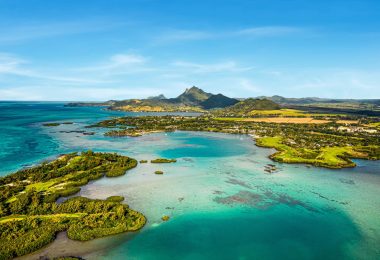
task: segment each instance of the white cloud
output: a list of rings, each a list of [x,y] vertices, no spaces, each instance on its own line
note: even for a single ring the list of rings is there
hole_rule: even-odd
[[[259,70],[255,80],[262,86],[265,86],[265,93],[272,95],[276,94],[288,97],[308,97],[312,96],[328,98],[380,98],[379,86],[380,76],[380,71],[376,70],[365,70],[349,68],[306,68],[288,69],[284,68],[275,71],[275,73],[268,73],[268,70]]]
[[[305,30],[297,27],[285,26],[263,26],[259,27],[252,27],[241,29],[232,30],[226,31],[213,31],[191,30],[182,30],[174,29],[165,31],[154,38],[154,42],[160,44],[172,43],[182,41],[192,41],[210,39],[228,38],[239,37],[277,37],[289,35],[299,33],[305,32]]]
[[[134,54],[125,54],[121,53],[110,56],[107,60],[98,63],[94,65],[71,69],[72,72],[77,73],[90,75],[91,77],[107,79],[114,78],[125,75],[131,75],[147,73],[157,71],[157,68],[148,65],[149,58],[140,55]]]
[[[110,81],[99,80],[90,78],[70,76],[68,75],[58,75],[54,73],[48,72],[47,71],[41,72],[35,69],[31,69],[26,66],[31,63],[14,55],[4,53],[0,53],[0,75],[7,76],[14,76],[46,80],[65,82],[76,83],[105,83]]]
[[[54,87],[54,88],[47,86],[27,86],[25,87],[20,87],[4,88],[0,89],[0,94],[1,100],[40,101],[47,101],[45,100],[54,101],[104,101],[114,99],[121,100],[131,98],[143,98],[152,95],[152,93],[157,93],[157,89],[153,88],[137,86],[129,87],[128,86],[122,87],[107,88],[87,87]]]
[[[254,36],[259,37],[271,37],[287,35],[302,32],[301,28],[296,27],[280,26],[265,26],[263,27],[254,27],[236,31],[235,34],[238,35]]]
[[[6,53],[0,53],[0,74],[13,73],[18,71],[20,65],[26,63],[26,61],[10,54]]]
[[[186,61],[182,60],[170,62],[151,60],[141,55],[121,53],[109,56],[106,60],[85,68],[72,69],[67,67],[60,68],[52,67],[40,67],[28,60],[8,53],[0,53],[0,99],[5,100],[100,100],[134,98],[140,98],[163,93],[169,97],[173,97],[182,92],[185,88],[195,85],[213,93],[222,93],[234,97],[242,97],[277,94],[290,97],[313,96],[337,98],[378,98],[380,94],[378,84],[380,80],[380,71],[375,70],[312,68],[308,69],[304,68],[274,68],[268,69],[241,64],[237,61],[230,60],[219,62],[211,62],[207,63]]]
[[[6,27],[4,26],[0,28],[0,43],[11,44],[19,42],[37,39],[53,37],[64,35],[68,35],[103,31],[112,29],[118,27],[127,25],[126,23],[122,23],[113,21],[99,21],[101,20],[91,21],[92,20],[86,21],[81,20],[79,21],[51,22],[28,24],[15,25]]]
[[[251,80],[242,78],[244,79],[242,79],[239,80],[239,84],[242,90],[246,91],[250,93],[250,95],[259,95],[263,94],[263,89],[257,85],[252,82]]]
[[[21,101],[42,100],[43,100],[43,96],[39,95],[41,94],[34,91],[30,91],[30,88],[0,88],[0,94],[1,100]],[[49,99],[45,99],[47,100],[51,99],[50,98],[50,96]]]
[[[160,44],[175,42],[182,41],[189,41],[206,39],[215,37],[215,34],[209,32],[197,30],[181,30],[173,29],[171,30],[165,31],[159,35],[154,38],[154,42]]]
[[[323,70],[301,71],[294,76],[299,79],[296,83],[296,80],[292,80],[294,83],[292,88],[297,91],[307,91],[315,96],[350,98],[364,98],[366,97],[379,98],[380,94],[379,89],[380,76],[380,71],[365,71],[357,69],[321,69]]]
[[[111,57],[111,61],[117,66],[119,65],[134,64],[138,64],[145,63],[146,59],[146,58],[143,57],[138,55],[134,55],[128,54],[130,55],[124,54],[116,54]]]
[[[207,73],[228,72],[242,72],[251,70],[254,67],[243,67],[239,66],[236,62],[232,61],[228,61],[224,62],[208,64],[195,63],[183,61],[177,61],[172,63],[173,66],[180,68],[186,69],[187,73]]]
[[[134,71],[135,71],[136,67],[136,66],[140,66],[146,63],[147,59],[147,58],[144,57],[139,55],[131,54],[115,54],[110,57],[106,62],[102,62],[97,65],[94,66],[79,68],[75,70],[82,71],[99,71],[105,73],[112,73],[118,71],[116,70],[125,69],[130,69]]]

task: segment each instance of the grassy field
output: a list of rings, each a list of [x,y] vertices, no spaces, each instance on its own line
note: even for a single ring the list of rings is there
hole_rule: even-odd
[[[278,152],[271,155],[271,158],[275,160],[280,162],[291,163],[302,163],[311,164],[317,166],[321,166],[331,168],[354,167],[355,163],[350,160],[350,158],[362,158],[366,156],[365,154],[356,151],[351,147],[325,147],[319,150],[315,150],[302,148],[297,148],[291,147],[282,143],[282,137],[265,137],[257,139],[257,145],[262,147],[275,148]]]
[[[215,118],[216,120],[227,121],[232,121],[253,122],[261,122],[272,123],[276,123],[280,124],[281,123],[302,124],[322,124],[331,122],[330,120],[316,119],[309,117],[264,117],[262,118]]]
[[[309,116],[311,115],[301,110],[289,109],[280,109],[278,110],[254,110],[249,113],[250,116],[275,116],[292,117],[296,117]]]
[[[330,118],[333,117],[342,116],[342,114],[330,113],[311,113],[309,112],[296,109],[280,109],[276,110],[254,110],[247,114],[250,116],[258,116],[279,117],[328,117]]]
[[[336,123],[341,124],[357,124],[360,122],[357,120],[337,120]]]
[[[56,183],[60,183],[60,181],[56,179],[54,180],[55,179],[48,181],[44,182],[40,182],[31,184],[26,187],[26,191],[33,189],[34,189],[38,192],[46,191],[51,187],[55,185]]]
[[[371,123],[367,126],[372,127],[379,129],[380,129],[380,122],[375,122],[377,123]]]

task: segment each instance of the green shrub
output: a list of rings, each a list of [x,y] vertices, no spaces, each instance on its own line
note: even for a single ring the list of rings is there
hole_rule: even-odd
[[[178,161],[175,159],[168,159],[162,158],[158,158],[150,161],[152,162],[150,163],[173,163]]]

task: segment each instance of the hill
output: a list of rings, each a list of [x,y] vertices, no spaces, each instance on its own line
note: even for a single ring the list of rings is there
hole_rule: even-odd
[[[286,98],[281,96],[275,95],[277,96],[265,97],[263,96],[258,98],[264,98],[276,102],[284,107],[316,113],[333,113],[337,114],[341,113],[346,114],[351,114],[371,116],[376,116],[380,115],[380,99],[333,99],[313,97],[297,98]]]
[[[163,100],[168,99],[162,94],[161,94],[157,96],[151,96],[146,99],[155,100]]]
[[[259,99],[249,98],[235,104],[235,105],[221,109],[216,111],[216,114],[231,115],[247,115],[254,110],[277,110],[281,108],[278,104],[270,100],[266,99]]]
[[[205,109],[223,108],[231,106],[239,102],[239,100],[227,97],[221,94],[216,94],[218,95],[213,95],[211,96],[206,100],[202,102],[201,103],[200,105]]]
[[[138,112],[200,112],[204,112],[204,109],[223,108],[235,104],[240,101],[225,96],[221,94],[215,95],[208,93],[194,86],[184,91],[179,97],[167,99],[163,94],[155,97],[150,97],[147,99],[135,99],[119,101],[114,102],[109,108],[113,110],[118,110]]]
[[[275,102],[280,104],[289,105],[318,105],[323,104],[323,106],[342,106],[347,107],[349,106],[366,108],[375,107],[375,108],[380,106],[380,99],[333,99],[313,97],[295,98],[288,98],[276,95],[270,97],[264,96],[256,97],[262,99],[267,99]]]
[[[118,101],[111,106],[108,108],[111,110],[117,110],[135,112],[204,112],[202,108],[195,106],[187,105],[183,103],[173,103],[165,99],[133,99],[129,100]]]
[[[240,101],[236,99],[225,96],[222,94],[215,94],[208,93],[197,87],[193,86],[185,91],[176,98],[166,98],[163,94],[156,96],[149,97],[146,99],[130,99],[117,101],[113,100],[105,102],[87,102],[69,103],[68,106],[106,106],[111,110],[115,110],[137,112],[204,112],[210,109],[219,109],[219,112],[223,113],[244,115],[253,110],[271,110],[280,109],[279,105],[274,102],[267,99],[255,99],[251,98]]]
[[[212,96],[213,96],[213,94],[204,92],[203,90],[194,86],[189,89],[186,89],[185,92],[180,95],[176,98],[170,100],[171,102],[176,103],[181,103],[189,105],[200,105],[200,103],[206,100]]]

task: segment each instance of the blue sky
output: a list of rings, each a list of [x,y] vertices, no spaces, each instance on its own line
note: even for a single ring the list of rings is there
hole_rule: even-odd
[[[99,100],[141,98],[162,93],[169,97],[177,96],[186,88],[194,85],[213,93],[221,93],[234,97],[252,97],[264,95],[280,95],[288,97],[298,97],[313,96],[335,98],[380,98],[380,0],[370,0],[201,0],[164,0],[117,1],[113,0],[68,0],[54,1],[32,0],[0,0],[0,100]]]

